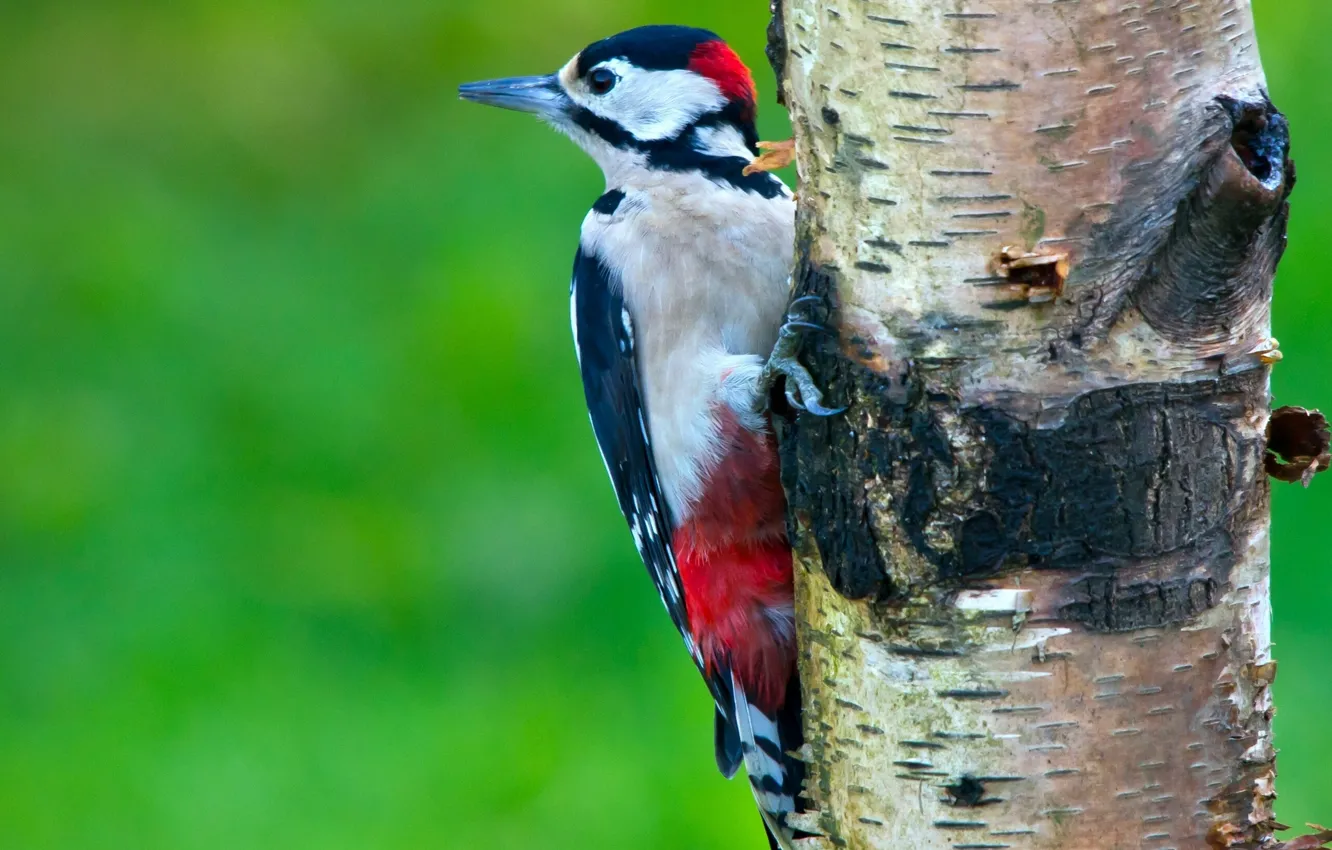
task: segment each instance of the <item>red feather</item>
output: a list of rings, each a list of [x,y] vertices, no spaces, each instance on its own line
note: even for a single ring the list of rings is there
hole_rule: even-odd
[[[714,81],[725,96],[732,101],[739,101],[751,107],[756,103],[756,91],[751,72],[729,45],[719,40],[699,43],[692,52],[689,64],[689,69]]]
[[[789,610],[793,600],[792,559],[785,532],[785,501],[780,482],[776,447],[771,435],[756,434],[741,426],[730,412],[718,413],[723,456],[708,476],[704,492],[672,539],[693,635],[710,672],[726,663],[745,687],[747,696],[764,711],[774,711],[783,703],[795,660],[794,636],[786,629],[778,629],[768,613],[774,609]]]

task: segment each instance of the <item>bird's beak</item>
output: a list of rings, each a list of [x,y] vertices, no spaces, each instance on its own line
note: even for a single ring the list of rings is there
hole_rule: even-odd
[[[539,76],[518,77],[468,83],[459,86],[459,97],[464,100],[519,111],[533,113],[546,118],[554,118],[565,110],[570,102],[555,74]]]

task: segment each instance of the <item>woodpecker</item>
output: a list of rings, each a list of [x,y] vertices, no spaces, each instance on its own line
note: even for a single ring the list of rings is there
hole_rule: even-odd
[[[802,763],[790,755],[802,745],[796,659],[791,555],[785,528],[786,507],[768,411],[769,387],[785,376],[788,400],[801,409],[827,416],[818,388],[794,356],[796,332],[808,324],[788,314],[796,205],[789,189],[769,172],[748,168],[758,155],[755,86],[750,71],[728,44],[710,31],[679,26],[646,26],[591,43],[554,74],[470,83],[458,89],[465,100],[536,114],[579,145],[603,170],[607,186],[582,223],[570,293],[575,346],[595,437],[640,555],[715,700],[715,748],[718,767],[729,779],[743,761],[773,848],[788,847],[798,835],[785,820],[801,808]]]

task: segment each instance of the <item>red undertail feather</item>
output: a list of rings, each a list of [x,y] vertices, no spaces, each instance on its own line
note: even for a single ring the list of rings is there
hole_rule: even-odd
[[[772,611],[789,612],[793,596],[791,555],[785,533],[785,502],[780,483],[776,446],[770,435],[756,434],[741,426],[729,412],[719,414],[724,452],[687,520],[676,530],[673,541],[692,633],[711,672],[725,663],[744,686],[748,697],[759,707],[772,713],[784,702],[795,661],[795,647],[790,628],[775,624]]]

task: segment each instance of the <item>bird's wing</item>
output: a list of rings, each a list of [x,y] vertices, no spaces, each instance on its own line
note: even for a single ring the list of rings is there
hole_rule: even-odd
[[[671,618],[700,670],[704,674],[719,710],[728,724],[734,726],[730,670],[706,671],[701,653],[691,634],[684,594],[672,547],[673,521],[657,475],[641,384],[633,319],[623,300],[623,290],[613,271],[591,251],[581,246],[575,260],[570,294],[572,321],[588,410],[600,451],[640,555]],[[719,767],[732,774],[740,756],[736,747],[735,764],[723,765],[719,746]]]

